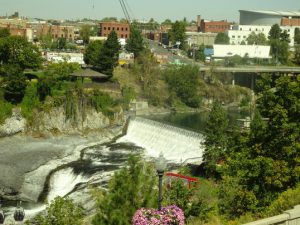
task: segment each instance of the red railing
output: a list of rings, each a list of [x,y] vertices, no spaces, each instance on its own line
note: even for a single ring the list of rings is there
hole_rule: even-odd
[[[189,190],[191,187],[191,183],[199,183],[199,180],[195,178],[179,174],[169,172],[165,174],[166,176],[170,177],[174,177],[182,179],[187,181],[188,183]]]

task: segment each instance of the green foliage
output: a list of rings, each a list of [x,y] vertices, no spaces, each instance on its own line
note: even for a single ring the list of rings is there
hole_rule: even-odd
[[[92,106],[99,112],[103,112],[102,113],[107,116],[111,116],[113,115],[113,111],[112,108],[114,105],[115,104],[113,99],[107,94],[97,90],[96,89],[91,97]]]
[[[300,186],[299,183],[297,187],[293,189],[289,189],[286,191],[280,194],[276,200],[272,202],[272,204],[267,208],[266,213],[267,216],[274,216],[282,213],[286,210],[292,209],[295,206],[299,204],[300,204]]]
[[[99,57],[98,56],[97,66],[100,71],[101,72],[108,75],[112,76],[114,67],[117,65],[118,59],[118,55],[120,48],[120,46],[117,35],[115,31],[113,31],[109,34],[108,38],[103,45]]]
[[[274,24],[271,28],[270,32],[269,33],[269,37],[268,35],[269,40],[276,39],[280,39],[281,35],[281,30],[278,24]]]
[[[103,42],[101,41],[95,40],[97,41],[90,42],[87,47],[84,54],[84,60],[86,64],[90,65],[97,66],[98,58],[100,54],[103,44]]]
[[[33,119],[33,112],[35,108],[39,107],[40,104],[37,92],[37,88],[35,84],[33,83],[27,86],[24,97],[21,104],[22,115],[28,120],[26,121],[32,121]]]
[[[40,41],[39,39],[42,49],[47,49],[45,50],[50,49],[48,50],[52,49],[52,38],[50,33],[45,35],[44,35],[40,37]]]
[[[220,102],[214,101],[209,117],[206,123],[205,130],[205,150],[203,156],[205,162],[206,160],[206,165],[207,173],[211,175],[216,175],[217,169],[217,164],[221,161],[225,159],[225,153],[227,145],[227,137],[226,132],[228,128],[228,122],[227,115],[225,111],[221,106]]]
[[[249,191],[239,184],[238,180],[234,178],[230,177],[225,177],[222,181],[222,182],[219,188],[219,205],[218,203],[220,213],[224,215],[228,218],[231,219],[239,217],[243,215],[247,212],[252,212],[256,210],[257,200],[253,192]]]
[[[47,96],[51,96],[51,90],[52,88],[55,84],[54,78],[46,76],[48,77],[39,78],[37,85],[37,93],[40,101],[44,102]]]
[[[34,69],[40,68],[42,61],[41,55],[37,47],[30,43],[24,38],[17,36],[8,36],[10,37],[0,39],[0,61],[4,64],[13,64],[17,65],[22,69],[27,69],[25,68]]]
[[[156,185],[155,179],[156,177],[154,169],[150,166],[141,161],[141,157],[132,155],[129,159],[126,167],[124,167],[119,171],[115,173],[108,186],[108,191],[96,191],[95,195],[98,203],[97,213],[93,219],[92,224],[97,225],[107,224],[108,225],[131,225],[131,220],[136,210],[143,207],[152,208],[156,207],[157,192],[154,188]]]
[[[295,47],[294,60],[295,64],[300,65],[300,45]]]
[[[294,40],[295,44],[296,44],[300,45],[300,30],[297,26],[297,28],[295,28]]]
[[[83,25],[80,30],[80,36],[84,43],[84,44],[88,44],[89,42],[89,41],[91,34],[91,26],[87,25]]]
[[[228,45],[230,40],[229,36],[225,33],[218,33],[217,35],[214,43],[217,44],[223,44]]]
[[[200,98],[198,94],[198,86],[199,82],[198,77],[198,71],[199,71],[198,67],[194,66],[186,65],[188,66],[184,66],[178,67],[174,66],[167,69],[164,73],[165,78],[169,86],[169,89],[171,93],[175,93],[178,98],[189,107],[197,108],[200,104]]]
[[[68,198],[56,197],[51,203],[51,204],[47,206],[46,211],[47,212],[45,215],[41,215],[37,216],[36,221],[39,225],[71,225],[69,224],[76,225],[81,225],[82,223],[83,217],[83,213],[82,209],[74,204],[72,200]]]
[[[0,38],[5,38],[10,36],[10,32],[8,28],[0,28]]]
[[[172,24],[172,27],[168,34],[169,35],[169,39],[172,43],[173,45],[177,43],[175,42],[180,42],[180,44],[179,48],[184,50],[186,47],[186,33],[185,35],[186,30],[186,26],[184,22],[182,21],[176,21],[176,22]]]
[[[66,81],[71,79],[70,74],[74,72],[75,71],[80,69],[80,65],[77,63],[69,63],[65,61],[65,62],[54,63],[50,63],[44,72],[46,77],[50,77],[58,81]]]
[[[201,61],[204,62],[205,60],[205,56],[204,51],[205,47],[203,44],[201,45],[196,49],[197,48],[193,48],[188,51],[188,55],[192,58],[193,58],[197,61]]]
[[[5,122],[5,119],[9,117],[10,115],[11,117],[13,105],[8,102],[4,101],[5,100],[0,99],[0,125]]]
[[[25,90],[27,85],[25,77],[22,72],[18,65],[10,65],[6,67],[5,76],[5,78],[3,82],[4,84],[3,88],[3,92],[5,100],[11,103],[16,104],[21,102],[25,93]]]
[[[140,30],[136,27],[135,26],[131,26],[130,29],[130,35],[126,42],[126,46],[125,47],[128,52],[130,52],[134,53],[134,57],[138,57],[145,47],[144,48],[144,43],[142,35]]]
[[[254,32],[252,32],[247,38],[247,44],[250,45],[265,45],[267,44],[267,40],[266,36],[262,33],[257,34]]]
[[[122,95],[123,99],[122,99],[125,109],[127,109],[128,111],[130,101],[136,98],[136,94],[133,88],[132,87],[128,87],[126,86],[122,88]]]

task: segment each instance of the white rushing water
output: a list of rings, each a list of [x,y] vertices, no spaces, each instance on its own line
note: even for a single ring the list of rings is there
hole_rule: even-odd
[[[194,161],[200,161],[203,154],[203,150],[204,148],[203,144],[204,138],[202,134],[197,133],[151,120],[136,117],[136,118],[130,120],[127,131],[126,135],[117,140],[117,142],[130,142],[145,149],[146,155],[152,157],[158,157],[160,152],[162,152],[165,158],[170,161],[177,163],[188,161],[192,161],[196,158],[198,159]]]

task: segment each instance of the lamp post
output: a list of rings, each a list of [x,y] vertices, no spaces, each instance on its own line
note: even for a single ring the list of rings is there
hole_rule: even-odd
[[[159,188],[158,205],[158,210],[161,210],[162,194],[162,179],[164,172],[166,168],[166,160],[161,152],[160,154],[156,161],[156,168],[159,179]]]

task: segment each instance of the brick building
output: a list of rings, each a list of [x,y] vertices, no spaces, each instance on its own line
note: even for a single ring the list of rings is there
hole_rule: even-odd
[[[281,21],[281,26],[300,26],[300,18],[282,18]]]
[[[227,20],[217,21],[212,21],[201,19],[201,17],[199,16],[197,16],[197,20],[198,32],[209,33],[223,33],[230,29],[230,25],[231,25]]]
[[[118,38],[122,38],[126,39],[129,38],[130,32],[130,27],[128,23],[112,22],[101,22],[100,25],[100,36],[106,37],[113,31],[115,31],[117,34]]]

